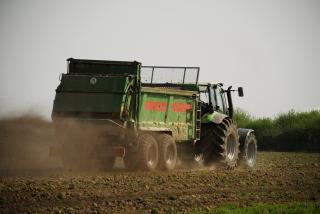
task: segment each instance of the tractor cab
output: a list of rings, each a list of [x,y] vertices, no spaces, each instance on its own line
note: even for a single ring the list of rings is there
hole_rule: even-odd
[[[213,84],[207,83],[209,84],[201,84],[199,85],[199,89],[201,105],[201,111],[202,115],[206,114],[207,113],[219,112],[227,115],[232,118],[233,114],[233,107],[231,93],[232,91],[236,91],[231,89],[231,86],[226,90],[223,89],[223,83]],[[237,91],[240,97],[244,96],[243,95],[243,88],[239,87]]]

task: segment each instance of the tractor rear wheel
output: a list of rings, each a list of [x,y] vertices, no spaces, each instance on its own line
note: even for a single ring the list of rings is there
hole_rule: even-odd
[[[158,145],[159,149],[159,168],[163,170],[172,170],[175,168],[177,160],[177,149],[176,144],[174,140],[171,135],[165,134],[160,134],[157,138]]]
[[[239,136],[237,131],[237,127],[233,120],[229,118],[225,118],[220,124],[216,124],[210,123],[206,124],[202,124],[200,147],[204,164],[205,165],[210,165],[218,162],[222,164],[227,169],[234,169],[237,165],[239,154]]]
[[[250,133],[245,140],[245,141],[242,148],[240,158],[241,158],[241,162],[245,164],[246,166],[250,167],[254,167],[256,162],[257,146],[257,141],[255,135],[252,133]]]

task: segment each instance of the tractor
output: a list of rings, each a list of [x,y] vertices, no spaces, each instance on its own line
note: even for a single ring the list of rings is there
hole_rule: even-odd
[[[232,92],[237,91],[240,97],[244,96],[242,86],[234,91],[231,86],[224,90],[222,83],[210,84],[199,84],[198,80],[200,67],[143,66],[139,61],[123,61],[89,60],[68,58],[67,62],[68,66],[68,72],[61,75],[60,82],[57,88],[52,111],[52,119],[55,129],[57,143],[50,148],[50,154],[60,157],[65,167],[70,169],[89,168],[97,166],[104,170],[111,170],[117,157],[123,158],[125,167],[129,170],[143,170],[147,171],[160,170],[172,170],[176,167],[178,160],[185,162],[201,162],[207,166],[217,163],[227,169],[233,169],[241,162],[248,167],[253,167],[256,161],[257,143],[253,129],[238,128],[233,118]]]

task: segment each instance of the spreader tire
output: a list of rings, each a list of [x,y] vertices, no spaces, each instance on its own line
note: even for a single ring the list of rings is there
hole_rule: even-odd
[[[141,170],[148,171],[152,171],[156,169],[157,168],[159,157],[157,140],[156,142],[155,138],[150,134],[143,134],[138,138],[139,143],[138,160],[138,166]]]
[[[172,170],[175,168],[177,161],[177,149],[176,144],[174,140],[171,135],[166,134],[162,134],[157,137],[158,146],[159,150],[159,169],[164,170]]]

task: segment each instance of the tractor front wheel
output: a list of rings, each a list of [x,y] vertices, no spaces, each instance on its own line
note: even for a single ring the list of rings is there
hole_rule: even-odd
[[[251,168],[255,166],[256,161],[257,147],[257,141],[255,135],[252,133],[251,133],[246,137],[241,153],[241,162],[242,162],[247,166]]]

